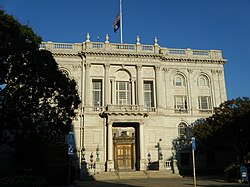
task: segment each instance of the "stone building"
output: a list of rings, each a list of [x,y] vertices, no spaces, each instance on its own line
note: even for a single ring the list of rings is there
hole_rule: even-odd
[[[61,43],[43,42],[40,49],[46,49],[52,52],[62,71],[76,80],[82,102],[78,115],[74,122],[75,143],[79,162],[86,162],[89,168],[93,168],[97,171],[132,170],[145,170],[149,163],[159,162],[159,169],[169,168],[172,155],[172,139],[185,135],[185,128],[199,118],[205,118],[213,114],[213,109],[227,99],[225,86],[224,69],[225,60],[220,50],[205,50],[179,49],[160,47],[155,37],[153,45],[142,45],[138,36],[135,44],[110,43],[107,34],[105,42],[91,42],[89,33],[84,43]]]

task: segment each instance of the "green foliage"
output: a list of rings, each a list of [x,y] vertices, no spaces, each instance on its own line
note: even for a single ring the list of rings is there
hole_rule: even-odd
[[[4,185],[17,186],[40,186],[46,184],[46,180],[42,177],[41,176],[25,175],[22,175],[18,176],[8,176],[0,178],[0,185]]]
[[[215,108],[214,113],[211,117],[207,118],[201,123],[194,124],[193,133],[196,138],[198,143],[199,143],[200,147],[203,151],[220,150],[227,150],[233,152],[241,158],[245,157],[250,148],[250,143],[249,145],[250,138],[249,133],[250,135],[250,99],[246,97],[241,97],[243,98],[238,98],[226,101],[219,106],[220,107]]]
[[[181,151],[182,150],[186,150],[191,149],[191,139],[193,135],[192,131],[193,125],[192,123],[191,125],[187,126],[185,130],[185,136],[183,137],[179,137],[175,138],[172,142],[172,149],[176,151],[177,152]]]
[[[31,28],[25,25],[22,25],[10,15],[5,14],[3,10],[0,10],[0,85],[5,83],[6,87],[0,91],[0,119],[1,123],[0,130],[0,143],[7,143],[16,148],[17,157],[22,164],[26,167],[29,162],[34,161],[30,167],[35,167],[37,158],[41,158],[43,145],[52,143],[55,138],[63,136],[69,132],[72,124],[72,120],[75,116],[80,102],[76,86],[76,82],[65,75],[59,70],[58,65],[49,51],[39,49],[41,38],[35,35]]]

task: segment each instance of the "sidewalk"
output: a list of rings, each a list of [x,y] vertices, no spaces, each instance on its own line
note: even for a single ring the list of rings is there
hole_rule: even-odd
[[[172,178],[168,176],[167,178],[162,178],[156,179],[158,178],[146,179],[125,179],[117,180],[89,181],[76,181],[75,183],[75,187],[105,187],[103,186],[110,187],[167,187],[190,187],[194,186],[192,177],[178,177]],[[206,177],[198,177],[197,180],[197,187],[232,187],[236,186],[241,187],[248,187],[248,184],[244,184],[233,182],[229,182],[224,180],[223,178],[214,176],[215,177],[208,176],[204,176]]]

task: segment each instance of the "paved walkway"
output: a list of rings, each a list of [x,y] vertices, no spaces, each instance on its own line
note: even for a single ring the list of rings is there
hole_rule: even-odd
[[[75,186],[78,187],[109,187],[190,187],[194,186],[193,179],[192,177],[176,177],[176,178],[146,179],[132,179],[101,181],[77,181]],[[200,177],[198,178],[197,179],[197,187],[232,187],[236,186],[241,187],[248,187],[248,184],[244,184],[233,182],[228,182],[221,178],[215,177]]]

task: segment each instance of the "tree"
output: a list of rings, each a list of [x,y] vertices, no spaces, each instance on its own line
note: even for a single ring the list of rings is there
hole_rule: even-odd
[[[175,138],[174,140],[173,138],[172,145],[172,149],[177,152],[179,152],[185,150],[191,149],[191,139],[193,135],[192,133],[193,125],[194,124],[189,124],[191,125],[186,126],[185,131],[185,136]]]
[[[21,24],[11,16],[6,14],[3,10],[0,10],[0,85],[6,85],[5,88],[0,90],[0,116],[1,120],[0,133],[0,142],[7,143],[16,149],[17,157],[22,165],[26,167],[28,162],[31,166],[29,167],[35,167],[37,161],[41,153],[44,144],[52,143],[55,137],[64,135],[68,133],[72,124],[72,120],[75,116],[80,102],[76,86],[76,82],[68,77],[59,70],[58,65],[49,51],[43,50],[39,50],[39,46],[41,42],[41,38],[35,34],[30,27]]]
[[[242,97],[244,98],[239,98],[226,101],[219,106],[220,107],[215,108],[213,116],[207,118],[201,123],[194,125],[193,132],[194,136],[195,136],[200,147],[203,151],[207,150],[208,151],[222,150],[229,151],[233,153],[239,157],[242,163],[244,156],[246,156],[250,149],[250,135],[249,137],[250,131],[250,99],[246,97]]]

